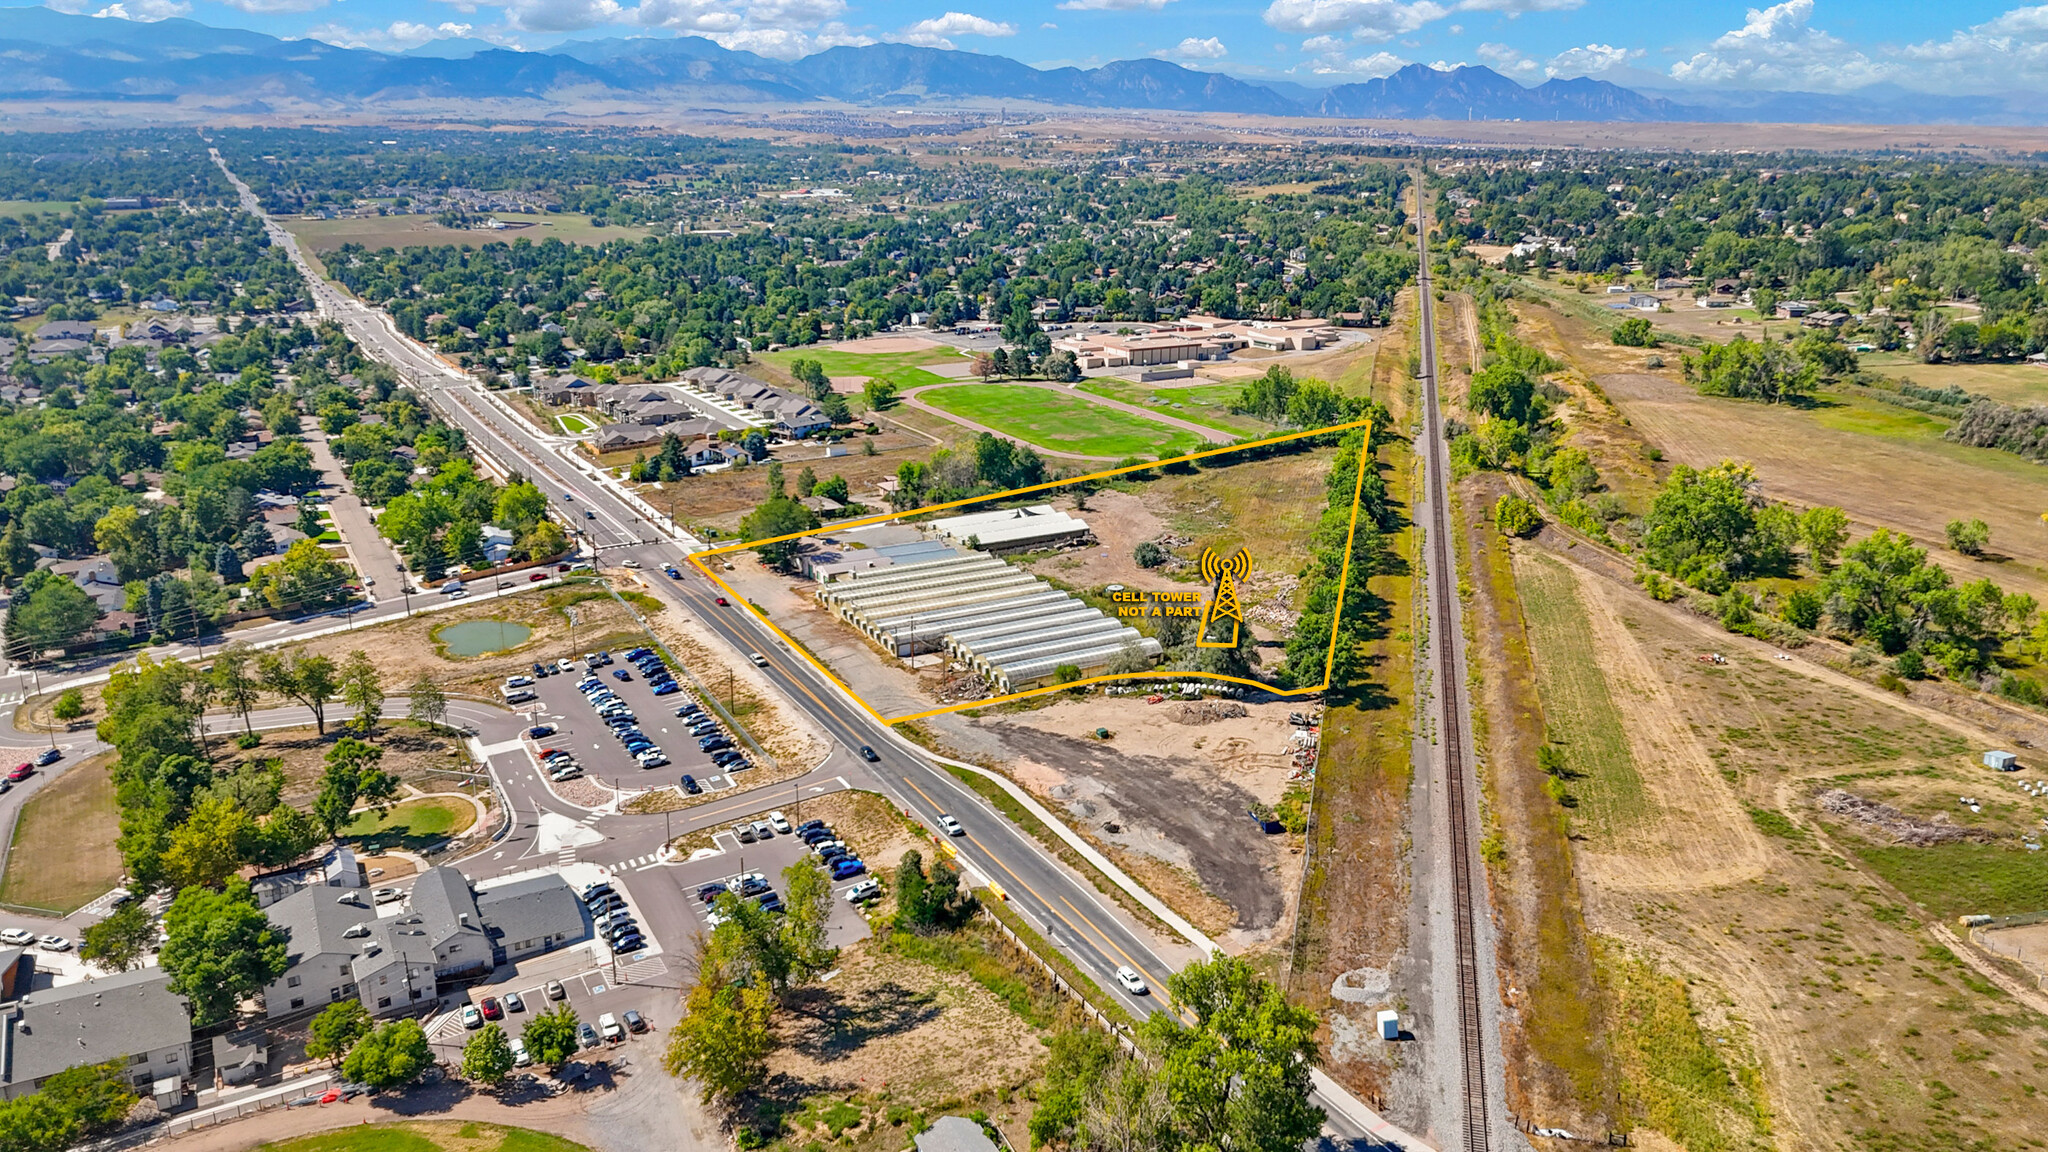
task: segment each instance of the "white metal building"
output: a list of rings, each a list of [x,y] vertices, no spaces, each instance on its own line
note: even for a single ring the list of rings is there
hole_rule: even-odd
[[[994,552],[1000,552],[1048,546],[1078,539],[1090,531],[1086,522],[1046,505],[1004,509],[935,519],[922,526],[957,544],[968,544]]]
[[[1084,676],[1098,674],[1129,652],[1156,661],[1162,650],[1158,642],[1068,594],[985,553],[971,552],[935,560],[894,566],[840,579],[817,590],[817,599],[885,651],[903,658],[942,650],[975,671],[1001,692],[1017,691],[1052,681],[1061,667],[1072,665]]]

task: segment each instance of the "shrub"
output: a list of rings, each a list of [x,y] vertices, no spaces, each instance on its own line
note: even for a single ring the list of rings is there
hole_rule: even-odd
[[[1140,567],[1148,569],[1159,567],[1168,560],[1168,553],[1156,541],[1141,541],[1134,549],[1134,560]]]
[[[1515,537],[1526,537],[1534,534],[1542,525],[1543,521],[1535,506],[1528,501],[1514,495],[1504,495],[1496,503],[1493,514],[1497,528],[1504,535]]]
[[[1909,649],[1899,654],[1894,661],[1894,669],[1897,675],[1909,680],[1925,679],[1927,675],[1926,664],[1920,653]]]
[[[234,742],[238,749],[246,750],[254,748],[261,744],[262,738],[261,734],[251,731],[238,734],[234,737]]]
[[[1998,691],[2001,696],[2024,704],[2039,707],[2048,702],[2048,694],[2044,694],[2042,686],[2037,682],[2008,673],[2003,676]]]
[[[82,691],[76,687],[67,690],[59,696],[54,705],[53,714],[56,719],[68,722],[85,715],[85,704]]]
[[[1656,347],[1659,342],[1651,323],[1647,318],[1638,316],[1625,319],[1617,326],[1612,335],[1612,341],[1615,345],[1631,347]]]
[[[1797,628],[1809,631],[1818,626],[1824,606],[1823,598],[1814,590],[1803,588],[1791,590],[1786,596],[1780,610],[1780,616],[1786,622]]]

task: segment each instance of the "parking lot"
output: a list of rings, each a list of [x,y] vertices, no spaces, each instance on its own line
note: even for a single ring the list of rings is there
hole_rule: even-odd
[[[530,724],[555,726],[554,733],[534,738],[536,750],[559,749],[573,756],[585,774],[629,790],[678,785],[681,775],[690,774],[707,793],[734,786],[729,771],[714,764],[712,754],[702,751],[686,720],[676,718],[676,710],[690,703],[700,703],[687,688],[657,698],[640,670],[629,665],[623,651],[611,653],[612,663],[588,672],[582,653],[573,657],[571,670],[537,678],[527,689],[539,696],[539,707],[531,713]],[[577,688],[578,682],[593,673],[634,713],[640,730],[659,747],[670,763],[657,768],[643,768]],[[732,733],[721,724],[719,731],[732,741]],[[735,773],[745,770],[736,765],[730,770]]]

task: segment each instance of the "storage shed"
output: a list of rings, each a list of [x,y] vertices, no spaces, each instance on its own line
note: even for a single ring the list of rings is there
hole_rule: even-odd
[[[2010,751],[1994,750],[1984,752],[1982,759],[1985,766],[1994,770],[2004,772],[2017,771],[2019,767],[2016,755]]]

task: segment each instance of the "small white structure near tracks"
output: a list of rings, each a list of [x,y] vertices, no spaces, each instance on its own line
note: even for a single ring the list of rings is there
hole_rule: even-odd
[[[1993,750],[1984,752],[1982,759],[1985,766],[2001,772],[2017,771],[2019,767],[2016,755],[2008,751]]]

